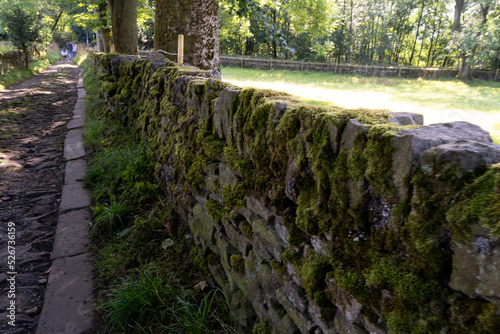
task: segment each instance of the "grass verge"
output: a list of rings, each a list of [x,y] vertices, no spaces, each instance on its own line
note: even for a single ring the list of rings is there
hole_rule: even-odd
[[[149,158],[151,151],[134,137],[134,132],[108,116],[99,100],[100,83],[95,75],[89,55],[82,49],[75,61],[82,67],[84,83],[87,93],[87,118],[84,130],[84,142],[90,152],[88,170],[83,182],[91,191],[94,202],[93,211],[92,235],[94,251],[95,282],[98,292],[96,305],[107,333],[235,333],[228,324],[228,312],[221,290],[204,287],[206,282],[198,273],[189,255],[191,246],[188,229],[179,223],[168,197],[163,195],[154,176],[154,165]]]
[[[57,45],[52,44],[48,49],[45,57],[41,59],[37,59],[30,62],[27,69],[13,68],[0,77],[0,90],[6,89],[15,83],[28,78],[42,71],[52,64],[58,61],[61,57]]]
[[[344,108],[383,109],[391,111],[415,112],[424,115],[425,124],[429,124],[456,121],[467,121],[478,125],[490,132],[495,143],[500,144],[500,82],[478,80],[464,81],[453,79],[430,80],[383,77],[365,77],[354,75],[341,75],[329,73],[247,69],[225,67],[221,69],[223,80],[241,87],[253,87],[283,91],[295,96],[307,103],[318,105],[336,105]]]

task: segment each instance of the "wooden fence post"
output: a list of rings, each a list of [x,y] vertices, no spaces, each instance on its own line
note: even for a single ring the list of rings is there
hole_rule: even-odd
[[[336,60],[335,65],[335,69],[334,73],[337,73],[337,67],[338,63]]]
[[[178,37],[178,52],[177,61],[179,65],[181,65],[183,64],[184,48],[184,36],[183,34],[179,34]]]
[[[497,69],[496,72],[494,81],[498,80],[497,79],[498,73],[499,73],[499,69]]]

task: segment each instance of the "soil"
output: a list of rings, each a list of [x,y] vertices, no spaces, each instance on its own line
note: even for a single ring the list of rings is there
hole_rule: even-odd
[[[77,91],[76,86],[80,70],[72,60],[64,58],[39,74],[0,92],[0,292],[0,333],[34,333],[38,322],[48,275],[51,267],[50,255],[59,213],[59,205],[64,178],[65,163],[63,157],[63,147],[67,123],[72,117],[73,109],[77,99]],[[13,298],[8,297],[13,287],[15,291],[15,327],[9,325],[9,306]],[[13,276],[16,284],[11,285]],[[15,236],[11,232],[14,226]],[[9,256],[15,252],[15,258]]]

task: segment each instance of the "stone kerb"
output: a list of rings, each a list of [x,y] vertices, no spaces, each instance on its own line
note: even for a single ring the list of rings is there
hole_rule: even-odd
[[[499,146],[493,144],[488,133],[472,124],[460,122],[422,126],[422,117],[410,113],[396,114],[378,113],[376,117],[360,112],[340,110],[311,109],[289,97],[264,91],[241,89],[207,78],[199,71],[168,66],[154,66],[132,60],[116,66],[123,58],[108,56],[99,62],[103,85],[117,85],[118,79],[110,73],[120,73],[120,87],[108,92],[105,97],[114,114],[130,123],[156,150],[164,181],[171,194],[177,194],[181,184],[184,190],[177,203],[180,217],[185,217],[200,255],[214,280],[224,291],[240,333],[251,332],[256,319],[270,319],[274,333],[307,333],[314,331],[327,333],[368,332],[384,333],[395,330],[388,320],[409,310],[401,309],[388,314],[386,308],[396,308],[394,300],[403,300],[417,310],[407,316],[427,321],[425,315],[432,301],[452,292],[444,282],[450,279],[449,273],[428,273],[426,265],[453,269],[452,286],[470,296],[457,302],[479,309],[477,316],[486,317],[490,304],[477,305],[474,296],[478,294],[489,300],[496,300],[498,291],[492,283],[498,273],[496,269],[479,280],[460,280],[463,271],[458,264],[472,258],[480,264],[474,271],[496,268],[492,261],[496,251],[476,256],[457,240],[457,254],[444,260],[431,254],[422,262],[407,264],[406,256],[420,256],[420,233],[429,233],[427,243],[435,242],[433,232],[417,230],[429,220],[442,224],[435,228],[447,228],[446,212],[454,206],[453,201],[443,203],[444,212],[427,212],[416,201],[418,188],[414,183],[414,173],[421,172],[436,192],[451,188],[439,175],[439,168],[447,165],[456,177],[476,177],[490,165],[500,161]],[[141,97],[136,104],[119,104],[125,89]],[[464,332],[463,324],[443,315],[442,322]],[[486,243],[483,235],[471,235],[477,244],[494,245],[489,231]],[[453,254],[452,244],[445,239],[440,246],[446,253]],[[451,309],[455,300],[443,299]],[[434,291],[435,285],[447,292]],[[192,159],[193,153],[204,160]],[[381,299],[385,306],[376,303]]]

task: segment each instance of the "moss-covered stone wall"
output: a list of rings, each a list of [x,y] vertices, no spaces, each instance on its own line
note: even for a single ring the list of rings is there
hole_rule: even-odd
[[[103,96],[109,113],[135,129],[138,135],[152,147],[159,181],[174,202],[179,220],[189,226],[193,239],[192,255],[203,274],[224,291],[238,330],[242,333],[443,333],[495,333],[499,331],[500,271],[500,164],[500,146],[493,144],[488,133],[473,124],[461,122],[423,126],[420,115],[316,107],[305,104],[284,93],[263,90],[238,88],[212,78],[199,69],[111,54],[95,54],[95,68],[102,80]]]

